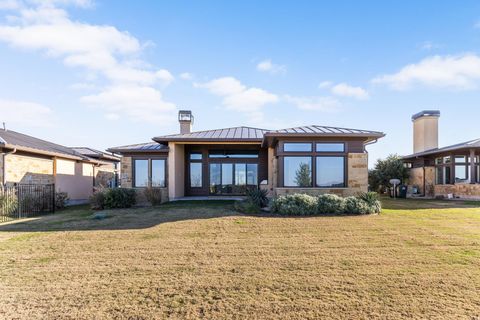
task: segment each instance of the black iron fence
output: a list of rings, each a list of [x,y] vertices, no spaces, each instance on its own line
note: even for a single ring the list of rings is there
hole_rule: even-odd
[[[0,222],[8,221],[14,219],[31,217],[47,213],[51,213],[55,211],[55,184],[41,185],[19,184],[12,186],[0,186]]]

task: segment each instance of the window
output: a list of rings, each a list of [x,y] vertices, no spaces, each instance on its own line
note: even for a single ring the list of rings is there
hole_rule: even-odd
[[[137,187],[147,187],[149,182],[148,175],[149,170],[148,166],[149,160],[134,160],[135,176],[135,181],[134,186]]]
[[[344,143],[316,143],[316,151],[319,152],[343,152],[345,151],[345,147]]]
[[[284,186],[291,187],[312,187],[312,157],[284,157]]]
[[[345,157],[316,157],[316,187],[345,187],[345,176],[344,178],[345,171]]]
[[[284,143],[284,144],[283,148],[284,152],[311,152],[312,150],[312,144],[310,143]]]
[[[195,188],[201,188],[202,186],[202,163],[200,162],[194,162],[190,163],[190,187]]]
[[[257,186],[258,184],[258,165],[256,164],[247,164],[247,185],[252,185]]]
[[[235,185],[246,185],[246,165],[244,164],[235,164]]]
[[[436,168],[436,183],[439,185],[447,184],[451,184],[451,167],[449,166],[441,166]]]
[[[455,183],[466,183],[470,182],[469,178],[469,174],[470,166],[468,162],[469,158],[470,157],[457,155],[454,157],[455,163]]]
[[[161,159],[162,160],[151,160],[151,185],[154,187],[165,187],[165,160]]]
[[[209,154],[209,158],[221,159],[236,158],[248,158],[252,159],[257,158],[259,157],[258,151],[210,151]]]
[[[202,153],[191,153],[190,156],[190,160],[202,160]]]
[[[150,186],[159,187],[166,187],[166,159],[135,159],[133,163],[134,167],[134,178],[133,187],[146,187]]]

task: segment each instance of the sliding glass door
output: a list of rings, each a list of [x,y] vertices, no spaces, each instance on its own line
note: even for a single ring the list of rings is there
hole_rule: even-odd
[[[238,195],[245,194],[248,188],[254,188],[258,186],[258,164],[236,163],[210,163],[209,167],[210,173],[210,194],[233,194]]]

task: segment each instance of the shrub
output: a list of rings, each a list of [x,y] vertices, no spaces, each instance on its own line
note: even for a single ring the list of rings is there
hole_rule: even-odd
[[[351,196],[346,198],[345,199],[345,213],[352,214],[367,214],[374,213],[374,209],[369,206],[366,202],[359,198],[357,197]]]
[[[162,189],[158,187],[148,187],[144,189],[144,194],[148,202],[153,206],[154,206],[158,205],[162,203]]]
[[[55,195],[55,208],[60,210],[65,208],[68,201],[69,200],[68,193],[64,192],[56,192]]]
[[[115,188],[113,189],[108,189],[105,193],[104,205],[106,209],[119,208],[128,208],[136,203],[136,193],[134,189],[120,188]]]
[[[314,215],[317,211],[317,203],[316,198],[305,194],[291,194],[293,195],[280,196],[273,201],[272,206],[272,211],[280,214],[287,215]]]
[[[250,214],[255,214],[260,212],[260,207],[256,203],[249,199],[245,199],[247,200],[236,201],[234,204],[234,209],[240,212]]]
[[[90,200],[90,205],[93,210],[103,210],[105,207],[105,195],[106,191],[104,190],[98,190],[90,197],[89,202]]]
[[[269,202],[269,200],[267,196],[268,192],[269,191],[262,189],[257,188],[253,189],[247,189],[246,195],[251,202],[255,203],[258,207],[262,208],[267,206]]]
[[[341,197],[333,194],[325,194],[317,197],[317,213],[322,214],[339,214],[344,213],[345,209],[345,202],[344,198]]]
[[[379,201],[379,197],[377,193],[375,192],[365,192],[367,193],[362,193],[358,195],[358,198],[362,200],[367,203],[369,207],[373,208],[374,213],[380,213],[382,208],[381,207],[381,202]]]

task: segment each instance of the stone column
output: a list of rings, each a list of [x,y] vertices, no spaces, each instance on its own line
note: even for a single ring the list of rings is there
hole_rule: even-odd
[[[476,179],[476,175],[475,158],[475,151],[476,150],[472,149],[470,151],[470,182],[471,184],[475,184],[477,182]]]

